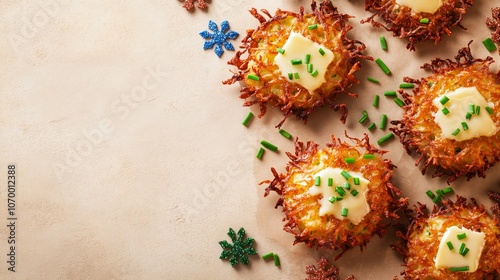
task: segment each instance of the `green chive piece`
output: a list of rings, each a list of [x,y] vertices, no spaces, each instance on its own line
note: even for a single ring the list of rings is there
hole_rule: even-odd
[[[353,196],[354,197],[355,197],[360,193],[356,190],[352,190],[351,193]]]
[[[351,188],[351,184],[347,182],[345,182],[343,188],[344,186],[344,189],[350,190]]]
[[[379,39],[382,50],[388,50],[387,42],[385,37],[384,36],[380,36],[380,38]]]
[[[289,80],[293,80],[293,73],[288,73],[288,76]]]
[[[469,120],[472,118],[472,114],[469,112],[467,112],[466,115],[466,119]]]
[[[342,201],[343,199],[343,197],[335,197],[335,200],[338,201]]]
[[[383,129],[385,129],[387,126],[388,118],[386,114],[383,114],[381,118],[380,124],[380,128]]]
[[[308,28],[309,30],[313,30],[318,28],[318,25],[316,24],[312,24],[314,25],[309,25]]]
[[[460,254],[464,257],[465,257],[469,251],[469,248],[465,248],[463,252]]]
[[[354,177],[356,178],[353,178],[354,185],[360,185],[360,178],[358,177]]]
[[[453,136],[457,136],[460,132],[460,130],[458,127],[452,134]]]
[[[300,79],[299,73],[297,72],[294,73],[294,78],[296,79]]]
[[[280,260],[278,255],[276,254],[274,254],[273,257],[275,266],[280,266]]]
[[[483,44],[489,52],[491,52],[497,49],[497,48],[495,44],[491,38],[488,38],[482,41]]]
[[[348,209],[346,208],[342,208],[341,212],[341,216],[346,217],[348,216]]]
[[[464,243],[462,243],[459,250],[459,254],[462,254],[463,252],[466,248],[466,244]]]
[[[344,158],[344,161],[349,164],[351,164],[355,163],[356,159],[354,158],[347,157],[349,158]]]
[[[341,175],[347,180],[348,180],[352,177],[348,172],[344,170],[344,171],[341,172]]]
[[[436,189],[436,194],[441,197],[445,194],[441,191],[443,190],[438,189],[437,191]]]
[[[329,202],[333,204],[336,200],[336,198],[332,196],[332,197],[329,198]]]
[[[315,77],[319,74],[317,69],[315,70],[311,73],[312,78],[313,77]]]
[[[458,240],[461,240],[466,238],[466,233],[460,233],[462,234],[458,234],[457,237]]]
[[[388,96],[390,97],[397,96],[397,92],[395,91],[385,91],[384,94],[384,96]]]
[[[462,267],[451,267],[448,269],[452,272],[460,272],[469,271],[469,266],[464,266]]]
[[[320,176],[316,176],[315,179],[315,184],[314,182],[315,186],[320,186],[321,184],[321,177]]]
[[[291,64],[294,65],[300,65],[302,64],[302,60],[300,59],[293,59],[292,61],[291,59]]]
[[[313,71],[313,65],[311,64],[307,64],[307,71],[308,73],[312,73]]]
[[[405,105],[404,101],[400,99],[397,97],[395,97],[394,100],[395,103],[401,107],[405,106]]]
[[[251,80],[257,81],[261,80],[259,79],[261,78],[255,75],[250,74],[246,77]]]
[[[333,178],[328,178],[328,186],[333,186]]]
[[[440,98],[439,102],[443,105],[445,105],[450,99],[446,96],[444,96]]]
[[[427,24],[431,21],[427,18],[422,18],[421,20],[420,18],[420,23],[425,24]]]
[[[481,115],[480,114],[481,107],[480,106],[476,106],[475,110],[475,114],[477,115]]]
[[[272,252],[268,252],[270,253],[267,253],[263,255],[262,254],[262,259],[266,260],[274,257],[274,253]]]
[[[399,88],[404,89],[409,89],[414,88],[414,84],[410,83],[402,83],[404,84],[400,84],[399,87]]]
[[[486,108],[485,106],[485,110],[491,115],[493,114],[493,111],[491,107],[487,106]]]
[[[335,191],[342,197],[346,194],[345,189],[339,186],[337,187],[336,187]]]
[[[283,55],[285,52],[285,50],[281,48],[279,48],[278,47],[277,52]]]
[[[430,190],[428,190],[426,193],[429,198],[433,199],[437,196]]]
[[[253,119],[254,115],[252,112],[249,112],[245,118],[242,123],[243,126],[247,127],[250,121]]]
[[[263,148],[260,148],[256,156],[256,158],[261,159],[262,159],[263,156],[265,151]]]
[[[305,59],[305,64],[309,64],[311,59],[311,55],[310,54],[306,54]]]
[[[278,147],[274,145],[267,141],[263,140],[262,142],[261,140],[261,144],[266,148],[270,150],[275,152],[278,151]]]
[[[466,122],[462,122],[461,124],[464,131],[468,130],[469,128],[467,123]]]
[[[375,155],[373,154],[364,154],[363,157],[365,159],[374,159],[375,157]]]
[[[282,136],[288,139],[291,139],[292,137],[292,135],[286,131],[282,129],[280,129],[279,132]]]
[[[363,111],[363,115],[358,121],[359,123],[363,123],[368,119],[368,115],[366,111]]]
[[[431,87],[435,84],[431,81],[429,81],[428,84],[429,87]]]
[[[378,83],[380,82],[376,79],[371,77],[367,77],[367,80],[374,83]]]
[[[468,112],[472,114],[475,114],[475,105],[473,104],[469,104],[469,111]]]
[[[325,51],[321,48],[318,49],[320,50],[318,50],[321,55],[324,56],[325,55]]]
[[[379,95],[375,95],[373,100],[372,105],[373,107],[378,108],[379,106],[379,102],[380,98]]]
[[[434,201],[432,202],[436,204],[441,200],[441,196],[437,195],[432,201]]]
[[[445,195],[453,192],[453,189],[450,187],[448,187],[442,190],[443,195],[444,193]]]
[[[376,128],[376,124],[374,123],[372,123],[368,126],[368,130],[372,131],[373,130]]]
[[[450,251],[454,249],[453,245],[451,241],[449,241],[446,243]]]
[[[382,70],[386,75],[390,75],[391,73],[390,69],[387,66],[380,58],[376,59],[375,61],[377,64]]]
[[[381,138],[376,142],[380,145],[381,145],[390,139],[394,137],[394,134],[392,133],[390,133]]]
[[[450,113],[449,109],[445,107],[445,108],[442,109],[442,112],[444,115],[448,115]]]

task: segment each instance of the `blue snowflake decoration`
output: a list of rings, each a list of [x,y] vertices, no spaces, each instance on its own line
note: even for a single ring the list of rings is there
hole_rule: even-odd
[[[219,31],[216,23],[210,20],[208,26],[208,27],[213,33],[206,30],[199,33],[206,41],[204,44],[204,50],[211,49],[215,46],[214,51],[219,58],[221,57],[224,51],[223,46],[227,50],[234,51],[233,45],[229,42],[226,41],[229,39],[236,39],[239,35],[238,33],[229,29],[229,25],[228,21],[223,21],[221,24],[221,30]]]

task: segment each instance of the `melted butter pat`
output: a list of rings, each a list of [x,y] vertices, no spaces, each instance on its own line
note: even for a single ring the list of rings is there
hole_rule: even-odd
[[[420,13],[424,12],[425,13],[429,13],[433,14],[443,5],[443,1],[441,0],[396,0],[396,3],[402,6],[405,6],[411,9],[415,12]]]
[[[284,54],[278,53],[274,60],[281,72],[282,76],[286,78],[288,81],[296,83],[302,86],[311,92],[320,87],[326,81],[325,76],[326,71],[329,65],[334,60],[334,53],[324,46],[312,41],[298,33],[292,32],[282,48],[285,50]],[[313,66],[313,69],[318,71],[318,75],[314,77],[307,70],[307,66],[305,63],[305,59],[308,54],[311,56],[310,62]],[[298,65],[292,65],[291,61],[296,59],[302,60],[302,64]],[[298,72],[299,78],[289,79],[288,73],[297,74]],[[324,56],[319,52],[320,48],[324,51]]]
[[[341,175],[342,169],[328,167],[313,176],[315,179],[318,175],[321,179],[319,186],[313,186],[309,189],[309,193],[314,196],[321,195],[322,197],[319,202],[321,206],[320,205],[319,216],[332,215],[339,219],[347,219],[356,225],[360,223],[365,215],[371,210],[366,199],[367,187],[369,181],[362,177],[362,174],[354,172],[348,172],[352,176],[348,181]],[[350,190],[345,190],[346,192],[341,201],[336,201],[333,203],[329,201],[331,197],[341,197],[335,190],[337,186],[343,186],[346,182],[350,183]],[[348,209],[347,217],[341,216],[342,208]],[[360,178],[360,184],[355,186],[354,182],[354,178]],[[329,178],[333,178],[333,186],[328,186]],[[355,197],[351,193],[352,190],[356,190],[358,193]]]
[[[477,232],[464,228],[458,228],[456,225],[448,228],[442,237],[435,260],[435,268],[441,268],[460,267],[469,266],[469,271],[463,271],[471,273],[476,271],[478,267],[481,254],[485,244],[485,234],[481,232]],[[469,250],[465,257],[458,253],[462,243],[464,243]],[[457,235],[466,233],[466,239],[458,240]],[[451,242],[453,246],[453,250],[449,249],[447,242]]]
[[[436,122],[442,130],[442,134],[441,137],[461,141],[468,140],[476,137],[487,136],[491,136],[495,135],[497,131],[497,127],[488,113],[485,108],[492,105],[488,103],[478,90],[474,87],[470,87],[466,88],[462,87],[452,92],[447,92],[444,96],[448,97],[449,101],[443,106],[440,102],[441,96],[433,100],[434,106],[438,108],[438,112],[434,116]],[[479,115],[472,115],[470,120],[466,120],[466,115],[469,110],[469,104],[473,104],[481,107]],[[445,115],[442,111],[445,107],[449,110],[449,114]],[[464,130],[462,126],[462,122],[466,123],[468,127],[468,130]],[[461,131],[455,136],[453,136],[453,132],[458,128]]]

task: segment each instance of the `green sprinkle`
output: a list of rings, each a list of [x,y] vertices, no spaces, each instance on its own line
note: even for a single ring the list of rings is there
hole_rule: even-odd
[[[475,110],[475,114],[477,115],[481,115],[480,114],[481,107],[480,106],[476,106]]]
[[[405,105],[404,101],[400,99],[397,97],[396,97],[393,99],[395,103],[401,107],[405,106]]]
[[[288,139],[291,139],[292,137],[292,135],[286,131],[282,129],[280,129],[279,132],[282,136]]]
[[[457,136],[460,132],[460,130],[458,127],[452,134],[453,136]]]
[[[376,59],[375,61],[377,64],[382,70],[386,75],[390,75],[391,73],[390,69],[387,66],[380,58]]]
[[[385,91],[384,94],[384,96],[388,96],[390,97],[397,96],[397,92],[395,91]]]
[[[242,125],[247,126],[254,116],[255,115],[251,112],[250,111],[242,123]]]
[[[293,80],[293,73],[288,73],[288,76],[289,80]]]
[[[497,48],[495,44],[491,38],[488,38],[482,41],[483,44],[489,52],[491,52],[497,49]]]
[[[444,115],[448,115],[450,113],[449,109],[445,107],[445,108],[442,109],[442,112]]]
[[[260,79],[259,77],[255,75],[249,74],[247,77],[248,79],[256,81],[259,81]]]
[[[469,251],[469,248],[465,248],[463,252],[460,254],[464,257],[465,257]]]
[[[380,124],[380,128],[383,129],[385,129],[387,125],[388,119],[387,115],[385,114],[383,114],[381,118]]]
[[[325,52],[322,48],[318,48],[320,49],[318,50],[321,55],[324,56]]]
[[[491,115],[493,114],[493,111],[491,107],[487,106],[486,108],[485,106],[485,110]]]
[[[402,83],[404,84],[400,84],[399,87],[399,88],[404,89],[409,89],[414,88],[414,84],[410,83]]]
[[[275,152],[278,151],[278,147],[272,144],[271,143],[264,140],[260,142],[262,143],[261,144],[266,148],[270,150]]]
[[[450,99],[446,96],[444,96],[440,98],[439,102],[443,105],[445,105]]]
[[[285,52],[285,50],[281,48],[279,48],[278,47],[277,52],[283,55]]]
[[[263,156],[265,151],[263,148],[260,148],[256,156],[256,158],[261,159],[262,159]]]
[[[275,266],[280,266],[280,260],[278,255],[276,254],[273,255],[274,261]]]
[[[446,243],[450,251],[454,249],[453,245],[451,241],[449,241]]]
[[[274,253],[272,252],[268,252],[270,253],[267,253],[263,255],[262,254],[262,259],[266,260],[274,257]]]
[[[313,77],[315,77],[319,74],[317,69],[315,70],[311,73],[312,78]]]
[[[443,195],[444,193],[445,195],[453,192],[453,189],[450,187],[448,187],[442,190]]]
[[[431,21],[427,18],[422,18],[421,20],[420,18],[420,23],[425,24],[427,24]]]
[[[380,97],[378,96],[380,95],[375,95],[373,100],[372,105],[373,107],[378,108],[379,104]]]
[[[307,64],[307,71],[308,73],[312,73],[313,71],[313,65],[311,64]]]
[[[458,240],[461,240],[466,238],[466,233],[460,233],[462,234],[458,234],[457,237]]]
[[[312,25],[309,25],[308,28],[309,30],[313,30],[318,28],[318,25],[316,24]]]
[[[333,178],[328,178],[328,186],[333,186]]]
[[[355,158],[347,157],[349,158],[345,158],[344,161],[349,164],[351,164],[355,163],[356,159]]]
[[[333,197],[333,196],[329,198],[329,202],[333,204],[336,200],[336,197]]]
[[[343,188],[344,186],[344,189],[350,190],[351,188],[351,184],[347,182],[345,182]]]
[[[426,192],[427,196],[431,199],[433,199],[437,196],[430,190],[429,190]]]
[[[458,272],[469,271],[469,266],[464,266],[462,267],[451,267],[448,269],[452,272]]]
[[[379,39],[382,50],[388,50],[387,42],[385,37],[384,36],[380,36],[380,38]]]
[[[315,184],[314,182],[315,186],[320,186],[321,184],[321,177],[320,176],[316,176],[315,179]]]
[[[291,59],[291,64],[294,65],[300,65],[302,64],[302,60],[300,59],[293,59],[292,61]]]
[[[461,254],[461,256],[463,252],[466,248],[466,244],[464,243],[462,243],[459,250],[459,254]]]
[[[344,171],[341,172],[341,175],[347,180],[348,180],[352,177],[348,172],[344,170]]]
[[[310,63],[311,55],[310,54],[306,54],[305,59],[305,64],[309,64]]]
[[[390,133],[381,138],[376,142],[380,145],[381,145],[385,142],[394,137],[394,134],[392,133]]]
[[[475,114],[475,105],[473,104],[469,104],[469,111],[468,112],[472,114]]]
[[[368,126],[368,130],[372,131],[373,130],[376,128],[376,124],[374,123],[372,123]]]
[[[469,128],[466,122],[462,122],[461,124],[464,131],[468,130]]]
[[[356,177],[354,178],[353,179],[354,185],[360,185],[360,178]]]
[[[351,193],[353,197],[355,197],[360,193],[356,190],[352,190]]]
[[[348,209],[346,208],[342,208],[341,212],[341,216],[346,217],[348,216]]]
[[[378,83],[380,82],[376,79],[371,77],[367,77],[367,80],[374,83]]]
[[[345,189],[339,186],[335,188],[335,191],[342,197],[346,194]]]
[[[375,157],[375,155],[373,154],[364,154],[363,157],[365,159],[374,159]]]
[[[466,119],[469,120],[472,118],[472,114],[469,112],[467,112],[466,115]]]
[[[299,73],[297,72],[294,73],[294,78],[296,79],[300,79]]]

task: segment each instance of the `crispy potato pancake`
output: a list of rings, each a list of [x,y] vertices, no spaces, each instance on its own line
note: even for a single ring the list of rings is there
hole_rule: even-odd
[[[413,52],[415,49],[415,44],[428,40],[433,40],[436,45],[441,39],[442,35],[451,35],[451,29],[456,26],[465,29],[460,23],[468,8],[472,6],[474,0],[443,0],[443,5],[434,14],[428,13],[419,13],[412,11],[409,7],[397,5],[396,0],[365,0],[365,10],[373,12],[373,15],[366,19],[361,21],[363,23],[369,22],[375,27],[382,27],[388,31],[392,32],[395,37],[406,38],[410,41],[406,47]],[[374,19],[377,15],[385,21],[385,24],[378,22]],[[428,23],[421,23],[421,19],[428,19]]]
[[[358,58],[373,59],[362,55],[365,45],[361,42],[348,39],[345,34],[353,28],[345,22],[351,17],[344,14],[340,14],[330,1],[325,1],[316,8],[316,2],[312,1],[312,14],[304,14],[303,6],[298,13],[278,10],[273,17],[267,10],[262,10],[262,14],[258,13],[256,9],[251,9],[250,13],[261,23],[257,29],[248,30],[246,36],[242,41],[244,50],[238,52],[228,63],[237,67],[239,71],[230,78],[222,83],[227,84],[232,84],[238,81],[243,81],[245,85],[241,90],[240,98],[245,99],[244,106],[260,105],[260,118],[266,113],[267,104],[280,108],[285,117],[277,126],[281,126],[288,116],[294,114],[305,122],[309,114],[319,107],[327,105],[336,110],[340,109],[343,113],[341,118],[344,123],[348,113],[345,104],[335,104],[337,94],[345,93],[351,96],[357,96],[347,90],[353,83],[360,83],[353,74],[361,67]],[[325,74],[326,81],[318,88],[312,92],[298,84],[290,81],[283,75],[274,60],[278,53],[277,49],[283,47],[292,31],[298,33],[310,40],[323,45],[334,53],[334,59],[329,65]],[[257,82],[247,77],[254,74],[260,78]],[[318,29],[311,30],[307,27],[318,24]]]
[[[411,224],[406,233],[397,232],[402,239],[402,245],[395,249],[404,255],[406,268],[402,273],[405,279],[481,279],[493,279],[500,274],[500,263],[498,259],[500,256],[500,230],[498,226],[498,220],[490,217],[483,206],[479,206],[473,199],[471,203],[467,203],[466,198],[457,196],[457,199],[455,203],[450,200],[445,200],[440,208],[434,207],[433,211],[428,216],[425,212],[425,205],[420,205],[415,207],[415,214],[412,220]],[[478,269],[474,273],[452,272],[448,269],[437,269],[434,263],[434,259],[438,251],[440,240],[446,229],[452,226],[464,227],[473,231],[482,232],[485,234],[485,245],[480,258]]]
[[[276,207],[281,206],[286,215],[285,220],[284,230],[295,235],[295,240],[294,244],[303,242],[310,247],[334,249],[342,251],[337,259],[346,251],[359,245],[362,250],[372,237],[377,233],[381,238],[390,220],[399,218],[397,210],[406,206],[409,201],[405,198],[400,198],[400,192],[390,181],[392,174],[393,165],[390,160],[381,158],[386,151],[379,150],[370,144],[367,134],[362,140],[346,136],[355,144],[351,145],[332,136],[332,142],[324,149],[319,150],[318,145],[313,142],[306,143],[295,141],[295,154],[287,153],[290,161],[286,167],[286,174],[278,174],[276,170],[272,168],[274,179],[262,183],[269,183],[265,195],[266,197],[273,190],[281,196],[277,203]],[[319,215],[321,195],[311,195],[308,191],[315,183],[314,175],[327,167],[339,168],[353,172],[361,173],[368,182],[366,196],[370,210],[356,226],[347,219],[338,219],[332,215]],[[356,158],[355,162],[350,164],[345,162],[345,157]],[[374,154],[374,159],[365,159],[364,154]]]
[[[437,168],[433,177],[448,176],[448,184],[464,174],[470,180],[473,176],[485,177],[485,171],[500,160],[500,131],[489,137],[483,136],[461,141],[441,137],[441,129],[432,116],[439,110],[432,104],[434,98],[461,87],[476,87],[487,101],[493,103],[495,109],[491,117],[496,126],[500,127],[500,114],[498,110],[500,106],[500,73],[494,74],[490,72],[489,65],[494,62],[490,56],[485,59],[473,59],[469,46],[460,50],[454,61],[447,59],[435,59],[430,64],[426,64],[421,67],[432,71],[432,75],[419,80],[405,77],[406,82],[414,83],[418,85],[411,95],[401,91],[406,103],[405,110],[402,120],[391,122],[396,126],[390,129],[398,136],[409,154],[414,148],[420,156],[417,160],[416,165],[420,164],[424,159],[423,175],[430,164]]]

